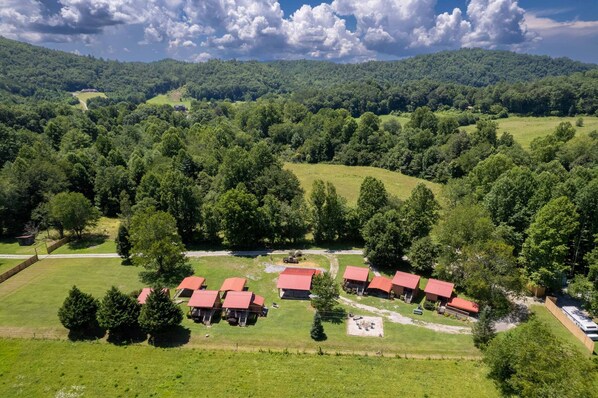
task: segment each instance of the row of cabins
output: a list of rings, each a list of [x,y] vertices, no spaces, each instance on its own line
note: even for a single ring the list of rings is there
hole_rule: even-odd
[[[196,276],[191,276],[184,279],[176,289],[174,298],[185,297],[190,297],[187,305],[189,309],[189,316],[197,322],[201,322],[207,325],[211,324],[217,314],[223,316],[230,322],[244,327],[250,322],[254,321],[265,312],[265,298],[255,294],[246,287],[247,279],[237,277],[229,278],[224,281],[219,290],[208,290],[204,278]],[[144,288],[138,297],[138,302],[144,305],[152,288]],[[167,293],[169,289],[164,289]]]
[[[343,289],[349,292],[355,293],[360,295],[366,293],[390,298],[394,294],[395,297],[402,297],[406,303],[410,303],[414,297],[418,296],[419,292],[420,276],[404,272],[397,271],[392,280],[382,276],[374,276],[370,282],[369,277],[369,269],[362,267],[347,266],[343,275]],[[438,302],[445,312],[458,316],[471,316],[475,315],[479,312],[479,308],[476,303],[457,297],[454,293],[454,284],[448,282],[435,279],[429,279],[424,291],[427,301]]]

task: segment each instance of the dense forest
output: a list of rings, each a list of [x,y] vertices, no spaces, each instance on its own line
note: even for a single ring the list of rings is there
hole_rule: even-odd
[[[168,60],[151,64],[122,63],[75,56],[2,40],[0,88],[8,93],[0,107],[0,232],[9,237],[27,230],[50,227],[80,235],[83,230],[67,210],[77,208],[92,219],[101,214],[122,219],[119,247],[126,247],[131,218],[156,212],[168,214],[184,242],[237,247],[294,244],[305,240],[309,231],[317,243],[349,242],[363,245],[370,262],[382,267],[408,267],[452,281],[474,299],[492,306],[498,314],[508,311],[507,291],[519,291],[527,282],[558,289],[564,276],[574,279],[569,290],[578,293],[596,314],[598,305],[598,132],[578,136],[573,125],[562,122],[550,135],[534,140],[527,152],[507,133],[498,136],[495,119],[526,107],[540,107],[533,114],[587,114],[598,110],[598,71],[571,61],[476,50],[464,50],[391,63],[352,65],[304,62],[253,63],[212,61],[198,66]],[[295,175],[283,168],[283,162],[325,162],[382,167],[446,184],[444,201],[420,184],[404,202],[388,194],[380,180],[365,178],[356,207],[348,206],[331,182],[316,181],[310,195],[305,195]],[[139,103],[148,96],[185,84],[190,92],[212,88],[216,91],[193,103],[189,112],[177,112],[170,106]],[[109,92],[111,98],[92,100],[86,113],[62,100],[59,93],[91,86]],[[476,66],[458,82],[450,81],[451,68],[443,68],[443,61],[458,63],[455,58]],[[404,126],[392,119],[383,121],[375,114],[403,108],[412,111]],[[420,66],[420,77],[413,71],[399,83],[394,81],[403,64]],[[535,62],[541,64],[533,81],[515,82],[518,69],[529,81]],[[217,98],[262,97],[255,101],[235,103]],[[443,106],[455,108],[451,116],[442,116],[432,111]],[[326,89],[323,83],[336,67],[340,72]],[[308,70],[315,81],[302,86],[298,84]],[[425,76],[447,81],[443,83],[414,80]],[[475,124],[475,131],[466,134],[460,127]],[[496,65],[491,75],[483,63]],[[396,103],[383,96],[396,94]]]

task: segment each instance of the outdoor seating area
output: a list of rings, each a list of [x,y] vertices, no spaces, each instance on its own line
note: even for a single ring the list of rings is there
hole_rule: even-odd
[[[383,337],[384,335],[383,321],[381,317],[364,316],[360,316],[349,314],[349,318],[347,324],[347,334],[350,335],[364,337]]]
[[[313,277],[321,273],[319,270],[308,268],[299,268],[287,267],[280,273],[277,284],[277,287],[279,291],[279,297],[283,299],[309,299]]]

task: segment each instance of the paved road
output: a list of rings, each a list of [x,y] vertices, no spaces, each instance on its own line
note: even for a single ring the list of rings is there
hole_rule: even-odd
[[[289,250],[241,250],[237,251],[231,250],[221,250],[217,251],[190,251],[186,252],[186,257],[204,257],[227,256],[248,256],[271,255],[285,255],[289,253]],[[118,258],[118,253],[78,253],[76,254],[60,254],[40,255],[40,259],[49,258],[63,259],[78,258]],[[338,250],[316,249],[301,250],[304,254],[317,255],[363,255],[362,250]],[[0,259],[27,259],[32,255],[0,254]]]

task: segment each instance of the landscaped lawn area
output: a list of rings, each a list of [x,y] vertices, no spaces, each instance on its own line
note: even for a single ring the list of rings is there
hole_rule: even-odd
[[[499,395],[491,381],[486,377],[487,369],[480,361],[424,360],[354,356],[318,355],[287,353],[210,351],[198,349],[163,349],[137,345],[124,347],[84,342],[74,343],[64,341],[0,339],[0,396],[7,397],[23,396],[90,397],[165,397],[188,396],[239,397],[316,397],[409,395],[415,397],[498,397]]]
[[[341,317],[337,323],[325,322],[324,326],[328,339],[322,342],[314,342],[309,334],[314,312],[308,301],[279,299],[276,284],[278,274],[264,272],[268,263],[277,263],[281,256],[268,257],[255,258],[237,257],[203,257],[192,261],[196,274],[205,277],[209,289],[218,289],[225,277],[242,276],[247,277],[249,289],[266,298],[266,304],[270,309],[267,317],[258,319],[256,324],[245,328],[233,327],[222,321],[208,327],[185,318],[183,325],[189,332],[181,338],[180,343],[192,347],[240,349],[268,349],[315,352],[319,347],[330,352],[376,352],[438,356],[479,356],[479,352],[473,346],[471,336],[439,333],[424,328],[397,324],[384,321],[384,338],[368,338],[347,336],[345,319]],[[100,298],[112,284],[127,292],[144,287],[138,279],[139,268],[121,265],[119,259],[85,259],[46,259],[35,264],[0,285],[0,335],[17,337],[42,336],[65,338],[68,332],[60,325],[56,314],[71,286],[76,285],[82,290]],[[308,256],[308,260],[327,269],[327,260],[321,256]],[[272,302],[278,303],[279,308],[272,308]],[[182,309],[188,310],[183,302]]]
[[[5,238],[0,241],[0,254],[14,254],[31,255],[35,254],[35,250],[37,249],[38,254],[46,254],[46,246],[43,244],[46,240],[46,233],[42,232],[37,235],[36,240],[34,244],[29,246],[20,246],[16,238]]]
[[[97,253],[116,253],[116,247],[115,240],[120,222],[119,218],[111,218],[103,217],[99,220],[98,225],[86,231],[81,240],[73,240],[57,249],[52,254]]]
[[[515,116],[511,116],[508,118],[495,120],[499,124],[498,134],[499,138],[504,131],[511,133],[517,142],[522,145],[525,149],[529,149],[531,143],[535,138],[545,136],[554,132],[559,123],[564,122],[570,122],[576,130],[576,135],[584,135],[594,130],[598,130],[598,117],[594,116],[582,116],[584,121],[584,126],[580,127],[574,126],[578,117],[537,117]],[[472,133],[475,129],[475,124],[460,128]]]
[[[313,183],[316,179],[332,182],[335,186],[339,194],[346,199],[349,205],[354,206],[356,205],[359,194],[361,183],[366,176],[374,177],[381,180],[390,194],[395,195],[401,199],[407,199],[417,184],[423,183],[433,191],[437,199],[440,200],[440,195],[441,185],[413,177],[404,175],[400,173],[374,167],[350,166],[327,164],[319,164],[285,163],[285,169],[290,170],[298,177],[302,187],[306,193],[307,198],[311,192]]]
[[[0,259],[0,274],[1,274],[13,268],[24,261],[26,261],[22,259]]]

